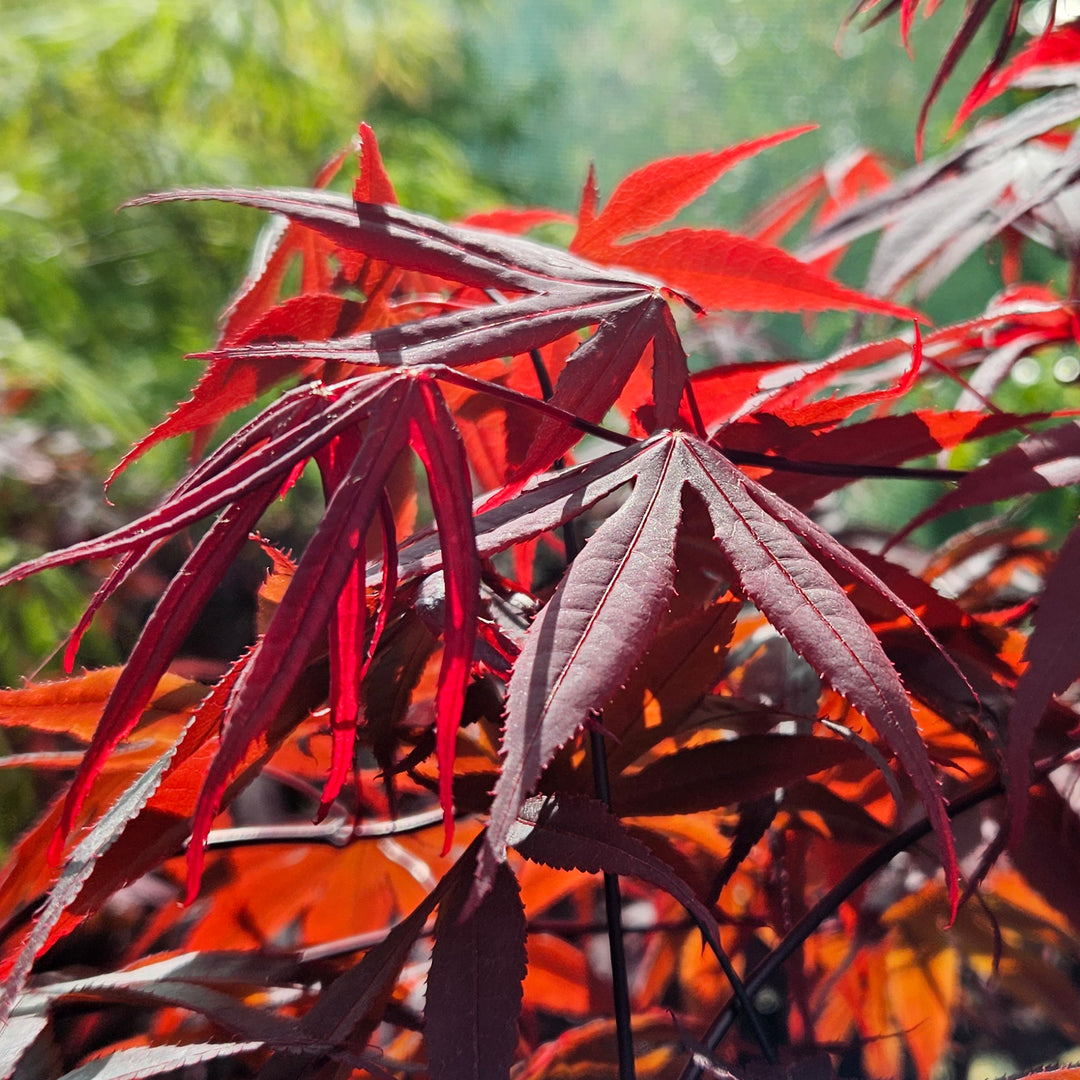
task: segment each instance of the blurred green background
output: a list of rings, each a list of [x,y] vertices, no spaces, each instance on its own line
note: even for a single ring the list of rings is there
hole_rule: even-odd
[[[911,161],[914,115],[957,15],[948,11],[915,30],[913,63],[899,46],[896,22],[835,42],[847,2],[807,5],[801,0],[593,0],[310,0],[302,5],[273,0],[99,0],[5,0],[0,16],[0,566],[94,534],[147,505],[183,468],[183,446],[160,447],[116,485],[113,508],[102,499],[101,478],[126,447],[185,396],[199,369],[182,355],[212,344],[216,316],[242,278],[260,216],[234,207],[199,204],[115,211],[125,199],[145,191],[195,185],[300,185],[367,120],[374,126],[403,204],[448,218],[508,201],[575,208],[588,163],[595,160],[603,192],[631,168],[658,156],[720,146],[795,124],[817,122],[821,129],[737,168],[691,210],[688,217],[734,227],[758,202],[834,154],[862,143],[883,150],[901,166]],[[0,592],[0,683],[10,684],[42,662],[81,610],[90,577],[74,570],[50,574]],[[939,146],[952,109],[991,47],[985,33],[933,113],[927,146]],[[976,265],[950,286],[951,319],[975,313],[995,286],[992,271]],[[89,664],[117,659],[112,636],[91,636],[81,656]],[[803,334],[800,322],[788,319],[787,337]]]

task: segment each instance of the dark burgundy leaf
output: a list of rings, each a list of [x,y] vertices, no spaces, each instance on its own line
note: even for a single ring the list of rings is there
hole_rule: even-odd
[[[508,837],[508,843],[526,858],[558,869],[632,876],[651,883],[669,893],[687,910],[714,951],[720,953],[718,929],[714,917],[683,880],[640,841],[631,836],[603,804],[584,796],[563,794],[531,798],[520,807]]]
[[[650,444],[634,443],[626,448],[614,451],[573,469],[535,478],[510,500],[477,513],[474,522],[478,551],[483,558],[493,555],[517,543],[556,528],[580,514],[633,478],[641,467],[641,459],[650,452]],[[403,582],[428,574],[442,567],[444,556],[436,535],[427,534],[404,540],[399,552],[399,578]],[[368,584],[376,584],[378,570],[369,570]]]
[[[1080,674],[1080,574],[1080,527],[1074,527],[1058,554],[1054,566],[1045,581],[1034,621],[1034,628],[1025,650],[1028,666],[1017,684],[1015,700],[1008,722],[1007,756],[1011,818],[1011,843],[1015,846],[1024,842],[1024,825],[1030,776],[1030,754],[1035,732],[1053,695],[1063,693]]]
[[[493,358],[527,352],[596,322],[605,323],[641,304],[641,289],[630,291],[624,287],[600,289],[559,286],[539,295],[529,295],[504,304],[490,304],[338,339],[253,345],[196,355],[265,361],[285,357],[299,357],[396,367],[438,363],[450,366],[463,366]]]
[[[498,866],[490,893],[466,914],[472,881],[461,877],[440,904],[426,994],[424,1031],[432,1080],[486,1080],[509,1076],[518,1042],[517,1022],[522,998],[522,982],[526,973],[526,922],[515,875],[506,864]]]
[[[137,723],[163,675],[224,574],[247,541],[259,519],[278,491],[275,484],[268,484],[254,491],[245,502],[228,508],[206,534],[178,572],[147,621],[104,708],[93,739],[67,795],[61,820],[50,849],[50,859],[58,862],[65,842],[92,784],[110,754]]]
[[[949,512],[984,503],[1076,484],[1080,479],[1080,423],[1073,421],[1031,436],[995,456],[962,479],[955,489],[913,519],[893,540],[894,545],[919,527]]]
[[[639,771],[621,776],[612,783],[612,806],[621,816],[690,814],[756,798],[827,768],[862,757],[856,745],[837,739],[812,736],[750,735],[683,748],[649,764]]]
[[[788,527],[769,514],[750,496],[745,476],[710,446],[684,439],[689,482],[703,495],[713,520],[717,540],[731,564],[740,587],[802,657],[871,722],[903,764],[926,807],[940,844],[953,904],[958,899],[955,855],[951,830],[942,798],[899,677],[880,643],[842,589],[805,550]]]
[[[916,156],[921,158],[925,125],[932,104],[992,9],[997,0],[972,0],[965,12],[963,20],[936,73],[920,110],[916,131]],[[983,77],[988,78],[1003,61],[1016,28],[1021,0],[1010,0],[1010,14],[1005,23],[998,49]]]
[[[409,916],[392,928],[383,940],[368,951],[360,962],[336,979],[320,996],[300,1022],[304,1034],[329,1046],[343,1047],[366,1039],[378,1023],[395,981],[436,905],[451,891],[470,881],[476,865],[477,840],[471,845]],[[317,1064],[317,1058],[301,1064],[296,1055],[276,1054],[262,1069],[258,1080],[299,1080],[310,1075]]]
[[[1044,780],[1031,788],[1029,807],[1024,824],[1023,836],[1010,845],[1009,858],[1033,888],[1057,911],[1065,915],[1074,929],[1080,925],[1080,899],[1075,888],[1069,888],[1073,875],[1063,872],[1063,868],[1076,866],[1080,857],[1080,819],[1070,801],[1059,793],[1051,782]]]
[[[172,201],[219,201],[241,204],[284,215],[323,234],[338,245],[407,270],[413,270],[481,288],[504,288],[514,291],[541,292],[554,283],[576,281],[598,284],[641,285],[641,278],[598,267],[572,255],[529,240],[485,230],[447,225],[435,219],[394,206],[352,202],[332,192],[297,189],[271,189],[249,190],[207,189],[169,192],[141,197],[125,205],[136,206]]]
[[[652,451],[641,463],[631,496],[598,529],[569,568],[558,589],[529,630],[509,684],[509,702],[503,742],[504,759],[491,811],[486,847],[499,862],[504,856],[507,835],[522,801],[557,750],[583,725],[590,711],[600,709],[631,672],[654,633],[671,594],[674,572],[673,552],[680,513],[680,499],[683,477],[672,467],[677,444],[666,438],[653,443]]]
[[[655,295],[646,295],[638,298],[617,317],[603,322],[592,336],[575,350],[560,375],[549,403],[589,421],[600,421],[615,402],[648,343],[658,334],[668,333],[663,314],[671,315],[667,303]],[[580,438],[579,433],[554,417],[544,417],[524,459],[513,472],[513,476],[522,479],[548,467]],[[681,355],[683,371],[675,376],[675,385],[680,395],[685,377],[685,355]],[[669,369],[678,365],[680,357],[671,355],[669,346],[664,374],[672,374]],[[669,388],[663,398],[668,416],[672,413]]]
[[[376,511],[386,479],[408,436],[407,416],[415,388],[409,383],[390,388],[369,423],[360,449],[328,505],[319,529],[308,545],[285,594],[252,661],[240,679],[233,698],[217,755],[208,769],[192,826],[192,839],[188,850],[189,898],[195,894],[201,873],[204,843],[231,775],[249,745],[268,728],[308,661],[310,650],[325,629],[351,566],[359,556],[364,537]]]

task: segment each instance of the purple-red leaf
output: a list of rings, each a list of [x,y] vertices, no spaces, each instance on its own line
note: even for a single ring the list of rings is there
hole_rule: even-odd
[[[590,711],[599,709],[627,678],[652,637],[671,595],[674,575],[673,549],[681,510],[682,477],[670,469],[678,444],[664,437],[643,460],[630,497],[599,528],[567,571],[558,589],[531,626],[509,684],[509,702],[503,743],[504,763],[496,785],[485,848],[499,861],[505,856],[506,840],[519,806],[557,750],[583,725]]]
[[[958,899],[955,854],[951,829],[938,786],[899,677],[873,632],[837,583],[801,545],[794,534],[749,495],[747,478],[712,447],[684,439],[690,483],[704,498],[715,528],[715,535],[736,576],[739,587],[816,671],[870,721],[904,766],[925,805],[941,847],[952,903]]]
[[[582,513],[634,477],[641,467],[641,458],[648,457],[652,443],[634,443],[574,468],[534,478],[512,499],[477,513],[474,522],[477,545],[481,557],[488,557],[521,542],[558,527]],[[399,578],[403,583],[428,574],[442,567],[445,557],[436,535],[422,534],[403,542],[399,550]],[[368,584],[377,582],[378,568],[369,568]]]
[[[58,863],[66,839],[93,784],[109,755],[136,724],[179,648],[229,566],[247,542],[251,532],[276,493],[276,485],[270,483],[251,493],[245,501],[228,508],[205,535],[181,568],[152,612],[105,706],[93,738],[67,796],[60,821],[50,847],[50,860]]]
[[[998,454],[963,478],[954,490],[915,517],[891,542],[897,543],[917,528],[946,513],[989,502],[1080,483],[1080,422],[1072,421],[1031,436]]]
[[[352,566],[360,555],[363,539],[376,511],[383,487],[399,453],[403,450],[409,433],[406,422],[413,383],[399,384],[388,389],[370,420],[359,452],[335,490],[316,535],[310,541],[262,642],[237,685],[218,753],[207,771],[192,827],[192,839],[188,851],[188,895],[192,899],[201,875],[204,843],[232,773],[250,744],[267,730],[308,660],[310,650],[326,628]]]
[[[720,953],[719,933],[714,917],[682,878],[627,831],[602,803],[584,796],[562,794],[530,798],[518,811],[508,837],[509,844],[527,859],[558,869],[636,877],[659,887],[677,900],[693,918],[714,952]]]
[[[925,126],[931,106],[993,7],[997,0],[973,0],[967,7],[962,21],[932,81],[931,86],[921,107],[917,123],[915,149],[917,158],[921,158]],[[1019,12],[1022,0],[1010,0],[1010,11],[1005,21],[998,47],[980,82],[989,79],[1004,59],[1016,29]]]
[[[573,352],[560,375],[549,403],[591,422],[600,421],[616,400],[639,360],[647,344],[659,333],[668,332],[662,314],[669,311],[667,303],[659,297],[647,294],[638,298],[615,317],[602,322],[596,332]],[[552,417],[544,417],[525,458],[514,472],[522,478],[548,467],[581,437],[577,431]],[[666,412],[671,413],[669,398],[665,397]],[[682,382],[676,381],[675,385],[681,396]],[[687,378],[684,365],[682,380]]]
[[[641,284],[640,278],[601,268],[571,254],[526,239],[484,230],[448,225],[432,218],[393,206],[353,202],[333,192],[298,189],[265,189],[251,190],[207,189],[175,191],[145,196],[128,202],[129,207],[172,201],[220,201],[249,206],[284,215],[319,232],[343,248],[356,251],[406,270],[413,270],[481,288],[503,288],[515,291],[540,292],[556,282],[577,281],[593,284]]]
[[[222,358],[266,361],[290,356],[395,367],[437,363],[449,366],[464,366],[493,358],[527,352],[591,324],[604,323],[641,305],[641,289],[629,290],[624,286],[599,289],[562,285],[540,295],[528,295],[505,304],[492,304],[417,320],[340,339],[264,344],[215,350],[204,355]]]
[[[1075,527],[1063,544],[1053,568],[1047,576],[1034,620],[1034,628],[1025,650],[1028,666],[1017,685],[1014,705],[1009,718],[1007,753],[1011,818],[1011,841],[1014,845],[1022,842],[1031,770],[1030,754],[1035,731],[1053,695],[1063,693],[1080,674],[1080,585],[1080,527]]]
[[[515,874],[506,864],[498,866],[490,892],[467,912],[472,880],[462,878],[440,904],[426,994],[424,1031],[432,1080],[486,1080],[509,1076],[518,1040],[517,1021],[522,999],[522,982],[526,973],[526,922]]]

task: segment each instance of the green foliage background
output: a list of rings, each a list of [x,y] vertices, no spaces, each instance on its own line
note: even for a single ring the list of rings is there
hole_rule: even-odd
[[[213,342],[215,316],[242,278],[260,218],[232,207],[201,204],[115,212],[125,198],[181,185],[306,185],[318,165],[350,138],[361,118],[373,124],[404,204],[448,218],[507,200],[574,208],[589,161],[595,159],[603,191],[633,166],[663,155],[723,145],[810,120],[822,128],[733,171],[694,210],[694,217],[733,226],[762,199],[831,155],[861,142],[910,161],[915,107],[941,53],[948,16],[916,31],[914,65],[898,47],[896,23],[834,43],[846,6],[743,0],[601,0],[584,6],[571,0],[280,0],[100,0],[6,0],[0,13],[0,566],[100,531],[149,501],[182,469],[182,446],[160,448],[115,487],[113,509],[101,499],[100,478],[127,446],[185,396],[199,370],[181,357]],[[0,594],[0,682],[9,684],[39,663],[80,613],[87,583],[74,571],[48,575]],[[974,313],[993,286],[992,274],[978,267],[964,276],[952,319]],[[960,70],[934,115],[928,145],[934,147],[972,70]],[[111,643],[98,636],[82,654],[88,664],[117,659]],[[805,333],[793,319],[788,338]]]

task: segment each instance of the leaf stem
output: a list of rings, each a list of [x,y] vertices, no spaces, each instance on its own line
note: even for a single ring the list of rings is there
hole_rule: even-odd
[[[618,875],[606,871],[603,876],[606,924],[611,966],[612,986],[620,1080],[636,1080],[636,1066],[634,1052],[628,968],[626,958],[621,899]],[[595,789],[600,801],[611,811],[611,797],[607,756],[603,733],[597,725],[588,731]],[[582,547],[574,521],[567,521],[562,528],[567,565],[577,557]],[[550,379],[539,355],[534,351],[531,357],[546,398],[551,395]]]
[[[472,376],[465,372],[441,365],[428,365],[426,371],[436,379],[503,399],[551,416],[583,433],[620,446],[629,446],[639,441],[631,436],[602,427],[545,401],[498,384]]]
[[[691,380],[687,378],[684,387],[684,396],[692,417],[696,434],[704,441],[708,441],[708,434],[696,398]]]
[[[539,349],[533,348],[528,352],[545,402],[549,401],[555,391]]]

